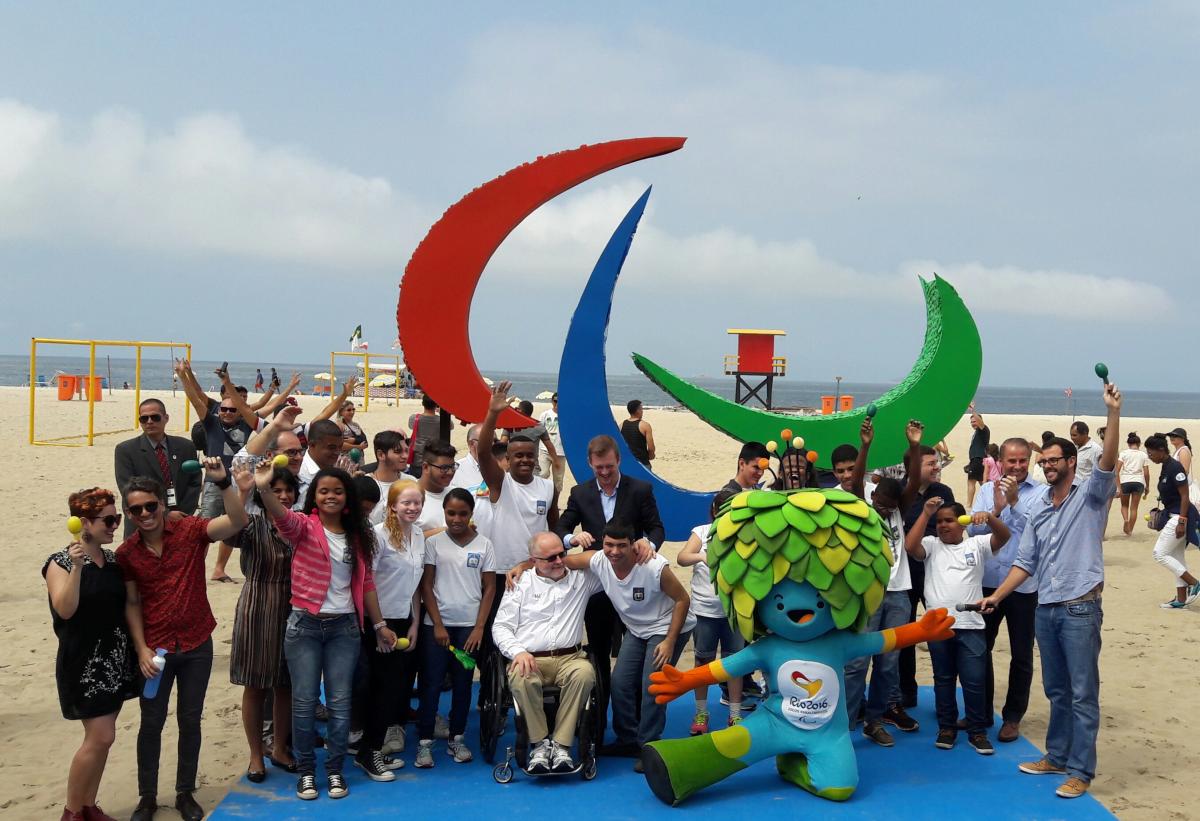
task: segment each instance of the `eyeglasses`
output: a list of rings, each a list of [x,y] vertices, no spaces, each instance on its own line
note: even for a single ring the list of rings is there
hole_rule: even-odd
[[[144,513],[151,514],[157,512],[159,505],[159,501],[152,501],[141,505],[129,505],[128,508],[129,512],[134,516],[140,516]]]
[[[238,412],[236,407],[231,407],[221,406],[217,409],[219,413],[236,413]]]
[[[139,416],[139,422],[143,424],[150,423],[157,423],[162,421],[162,415],[156,413],[154,414],[148,414]]]
[[[458,466],[457,463],[453,462],[447,465],[439,465],[426,461],[425,465],[430,468],[436,469],[445,473],[452,473],[456,471]]]
[[[1065,461],[1066,457],[1049,457],[1047,458],[1039,459],[1036,464],[1040,467],[1044,468],[1047,467],[1055,467],[1061,462]]]
[[[290,458],[296,458],[301,457],[304,453],[304,449],[300,448],[294,448],[281,451],[282,454]]]
[[[544,557],[538,557],[536,556],[532,557],[534,560],[548,563],[552,563],[563,559],[566,555],[566,551],[560,551],[560,552]]]
[[[101,521],[109,528],[116,528],[121,522],[123,517],[119,514],[100,517],[84,517],[91,521]]]

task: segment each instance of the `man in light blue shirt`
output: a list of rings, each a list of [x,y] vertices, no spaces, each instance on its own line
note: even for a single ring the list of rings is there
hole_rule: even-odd
[[[988,652],[985,693],[988,706],[994,704],[994,672],[992,654],[1002,621],[1006,622],[1011,652],[1007,694],[1001,713],[1003,724],[996,738],[1003,743],[1018,739],[1020,723],[1027,710],[1034,669],[1033,660],[1037,601],[1037,580],[1029,577],[991,613],[985,615],[985,632]],[[1001,461],[1005,476],[1000,482],[986,482],[975,496],[972,512],[991,512],[1008,526],[1012,535],[1006,545],[986,562],[982,593],[989,597],[1001,585],[1013,564],[1031,508],[1045,495],[1047,486],[1029,478],[1029,465],[1032,451],[1027,440],[1019,437],[1006,440],[1001,446]],[[987,525],[972,525],[968,530],[972,536],[991,532]]]
[[[1011,571],[995,592],[978,603],[985,614],[993,612],[1005,598],[1031,577],[1037,580],[1038,605],[1035,618],[1035,630],[1040,652],[1044,690],[1051,706],[1044,758],[1018,765],[1027,774],[1064,774],[1068,777],[1055,791],[1063,799],[1085,795],[1096,772],[1096,740],[1099,728],[1099,660],[1102,618],[1101,595],[1104,577],[1102,540],[1108,505],[1114,489],[1121,402],[1121,395],[1114,384],[1105,384],[1103,399],[1108,410],[1106,442],[1095,469],[1086,481],[1076,476],[1077,449],[1071,441],[1057,437],[1044,445],[1038,465],[1043,468],[1049,489],[1032,504]]]

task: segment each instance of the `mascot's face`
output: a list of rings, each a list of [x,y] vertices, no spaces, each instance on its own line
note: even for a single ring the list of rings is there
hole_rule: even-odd
[[[756,618],[770,632],[788,641],[803,642],[812,640],[835,628],[830,606],[820,598],[816,589],[807,582],[800,584],[788,578],[774,585],[768,595],[756,605]]]

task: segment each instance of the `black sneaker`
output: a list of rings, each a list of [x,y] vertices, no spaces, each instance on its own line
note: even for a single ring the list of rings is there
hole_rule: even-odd
[[[881,721],[872,721],[867,723],[863,731],[863,736],[883,747],[893,747],[895,743],[893,738],[884,727]]]
[[[368,750],[364,748],[354,757],[354,764],[365,772],[368,778],[377,782],[389,782],[395,780],[395,775],[385,761],[382,752]]]
[[[893,705],[880,717],[883,723],[891,725],[904,732],[914,732],[918,730],[920,725],[917,721],[907,714],[904,708],[898,705]]]
[[[752,681],[743,685],[743,693],[744,697],[749,697],[759,699],[765,698],[767,694],[763,687],[756,681]]]
[[[994,754],[994,748],[985,731],[969,734],[968,738],[970,745],[981,755],[990,755]]]
[[[743,715],[754,711],[758,705],[755,701],[747,700],[743,695],[742,708],[741,707]],[[724,706],[730,706],[730,699],[724,694],[720,699],[720,704]]]
[[[957,736],[957,730],[953,729],[940,729],[935,740],[935,746],[940,749],[948,750],[953,748],[955,744]]]
[[[339,771],[334,773],[329,773],[327,779],[329,797],[332,799],[339,799],[348,795],[349,791],[344,778]]]
[[[311,774],[300,775],[298,780],[296,792],[297,797],[303,800],[313,800],[317,798],[319,793],[317,789],[315,775]]]

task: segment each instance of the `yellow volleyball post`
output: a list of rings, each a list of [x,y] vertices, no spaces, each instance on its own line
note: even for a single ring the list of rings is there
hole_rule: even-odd
[[[92,340],[89,347],[89,372],[87,389],[88,401],[89,405],[88,412],[88,446],[93,446],[94,436],[95,384],[94,386],[95,374],[95,356],[96,342]]]
[[[30,375],[29,384],[30,388],[29,405],[29,440],[30,444],[34,444],[34,428],[36,393],[36,368],[37,338],[31,338],[30,361]]]

